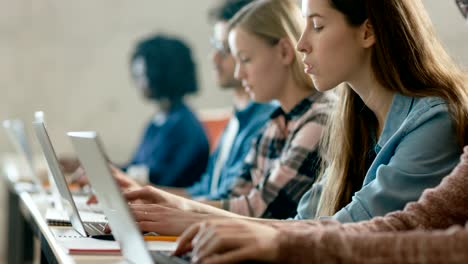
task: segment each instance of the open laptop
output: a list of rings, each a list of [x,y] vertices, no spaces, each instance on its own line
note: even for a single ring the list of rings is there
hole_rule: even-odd
[[[38,140],[47,162],[57,188],[60,195],[62,206],[67,217],[70,221],[74,229],[81,235],[85,237],[89,236],[102,235],[106,222],[101,221],[104,219],[97,217],[93,217],[93,214],[88,214],[87,221],[83,221],[78,210],[78,208],[68,187],[65,176],[62,172],[54,149],[47,132],[44,122],[40,121],[33,122],[33,127]]]
[[[121,191],[110,170],[106,156],[96,132],[71,132],[67,133],[86,172],[97,197],[107,218],[113,234],[115,238],[120,243],[122,255],[129,261],[133,263],[164,263],[172,263],[185,264],[191,262],[186,258],[172,257],[166,252],[159,252],[149,251],[141,233],[135,222],[135,221],[126,201],[122,195]]]
[[[27,138],[23,122],[18,119],[14,119],[10,120],[4,120],[2,124],[5,130],[8,137],[12,143],[15,149],[20,156],[20,157],[25,159],[27,166],[27,171],[29,178],[31,178],[34,185],[35,190],[42,195],[46,196],[46,191],[42,184],[42,183],[35,171],[35,165],[32,152],[30,143]]]

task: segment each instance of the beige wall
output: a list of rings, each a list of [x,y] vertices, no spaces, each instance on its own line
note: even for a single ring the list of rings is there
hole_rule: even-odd
[[[222,92],[216,87],[209,57],[208,37],[211,32],[206,16],[208,10],[217,0],[140,0],[136,1],[120,0],[86,0],[76,1],[38,0],[0,0],[1,5],[0,12],[0,74],[0,119],[11,118],[22,118],[29,123],[35,110],[44,110],[58,152],[68,152],[72,150],[64,133],[69,130],[93,129],[99,131],[112,158],[117,161],[125,161],[130,154],[141,132],[142,126],[152,111],[151,106],[143,102],[130,82],[127,65],[128,55],[136,39],[151,32],[166,32],[182,36],[192,44],[199,69],[199,77],[202,90],[199,96],[191,100],[193,106],[198,109],[229,106],[229,92]],[[449,50],[461,63],[468,65],[468,51],[462,49],[468,42],[468,25],[464,25],[452,1],[425,0],[439,32]],[[0,137],[0,151],[11,149],[4,137]]]
[[[162,31],[183,36],[192,44],[199,67],[199,74],[202,91],[199,97],[193,99],[192,104],[198,109],[228,106],[230,101],[228,92],[220,92],[214,83],[209,56],[208,38],[211,30],[206,18],[207,9],[218,0],[21,0],[0,0],[0,119],[19,118],[30,121],[34,110],[45,110],[51,136],[59,153],[71,151],[71,147],[64,133],[69,130],[94,129],[101,133],[110,156],[117,161],[125,161],[136,143],[146,118],[151,114],[151,107],[142,102],[131,84],[127,70],[128,53],[136,39],[150,32]],[[462,64],[468,65],[468,24],[463,22],[451,0],[424,0],[443,41],[452,55]],[[1,131],[0,136],[0,153],[11,149]],[[5,229],[0,221],[0,250]],[[0,210],[4,205],[0,201]]]
[[[33,111],[41,109],[45,111],[51,134],[59,152],[70,151],[71,147],[64,134],[68,130],[95,129],[101,133],[111,157],[118,161],[126,161],[141,132],[142,126],[152,112],[151,106],[143,102],[130,82],[127,63],[129,54],[135,40],[151,32],[165,32],[182,36],[193,45],[195,58],[199,67],[200,95],[192,100],[192,105],[198,109],[229,106],[230,94],[219,90],[214,81],[209,55],[210,49],[208,39],[211,32],[207,18],[208,8],[218,1],[212,0],[199,0],[195,1],[179,0],[158,0],[136,1],[100,0],[60,1],[0,0],[4,2],[0,11],[0,57],[0,70],[2,78],[0,80],[0,119],[16,117],[31,121]],[[0,140],[0,150],[8,149],[3,136]]]

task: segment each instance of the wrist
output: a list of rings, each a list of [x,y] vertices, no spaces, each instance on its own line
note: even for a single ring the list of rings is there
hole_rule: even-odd
[[[203,213],[199,207],[199,203],[192,200],[185,198],[181,198],[181,203],[180,209],[184,211],[188,211],[198,213]]]
[[[290,256],[289,251],[294,246],[287,232],[278,231],[279,235],[277,240],[276,240],[278,245],[277,252],[277,261],[280,262],[287,261]]]
[[[284,253],[284,249],[282,249],[282,245],[287,245],[288,243],[288,237],[281,234],[281,231],[277,230],[273,228],[275,234],[272,239],[268,242],[268,247],[266,251],[263,255],[264,259],[262,260],[269,263],[285,263],[286,259],[282,256]]]

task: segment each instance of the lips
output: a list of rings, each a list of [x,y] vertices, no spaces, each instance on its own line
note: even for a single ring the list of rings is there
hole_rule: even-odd
[[[311,63],[307,62],[304,60],[303,62],[305,66],[305,70],[304,68],[305,73],[310,74],[314,74],[315,72],[314,70],[315,68]]]
[[[245,83],[243,80],[242,85],[245,89],[248,93],[249,92],[253,90],[252,89],[250,85],[246,82]]]

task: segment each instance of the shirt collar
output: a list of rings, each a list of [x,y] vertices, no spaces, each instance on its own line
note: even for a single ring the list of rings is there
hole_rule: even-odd
[[[270,119],[274,119],[282,115],[285,117],[286,121],[293,120],[298,118],[302,116],[305,112],[309,110],[314,101],[321,95],[321,94],[317,92],[300,101],[299,103],[294,106],[292,110],[287,113],[285,113],[281,107],[278,107],[272,114]]]
[[[155,114],[152,119],[152,123],[157,126],[161,126],[169,119],[171,115],[175,115],[174,114],[184,110],[186,106],[185,105],[182,101],[174,101],[171,106],[168,112],[164,112],[160,111]]]
[[[234,116],[238,119],[239,123],[239,126],[242,127],[246,124],[251,120],[253,120],[256,113],[265,109],[265,107],[269,104],[264,104],[253,102],[255,101],[250,101],[245,108],[241,109],[242,110],[235,109],[234,112]]]
[[[381,147],[385,145],[392,135],[399,129],[401,125],[407,117],[412,107],[415,98],[402,95],[398,93],[395,93],[393,100],[385,121],[385,124],[380,137],[377,144]]]

